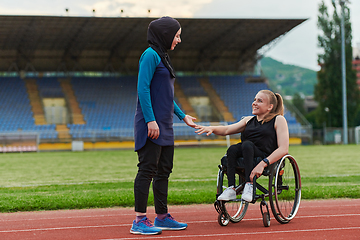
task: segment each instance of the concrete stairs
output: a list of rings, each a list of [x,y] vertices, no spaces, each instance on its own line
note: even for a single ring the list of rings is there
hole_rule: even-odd
[[[32,111],[34,115],[35,124],[38,125],[45,125],[47,124],[41,100],[38,89],[37,84],[35,79],[26,79],[25,82],[26,87],[29,97],[30,103],[32,107]]]
[[[213,106],[214,106],[223,117],[224,121],[228,122],[232,122],[235,121],[235,120],[232,114],[228,109],[221,98],[220,97],[216,92],[215,90],[209,81],[208,78],[202,78],[198,80],[200,81],[200,83],[204,89],[207,93]]]
[[[64,124],[60,124],[56,125],[56,130],[58,133],[58,138],[62,140],[64,140],[71,139],[71,135],[69,133],[69,128]]]
[[[198,122],[201,119],[198,119],[198,117],[195,111],[188,100],[183,91],[180,85],[175,81],[174,87],[175,89],[174,93],[176,97],[181,105],[182,111],[183,109],[186,114],[196,118]]]
[[[75,124],[85,124],[85,121],[80,108],[77,100],[75,95],[71,84],[70,79],[59,79],[60,83],[61,86],[65,95],[69,108],[70,115],[72,119],[72,123]]]

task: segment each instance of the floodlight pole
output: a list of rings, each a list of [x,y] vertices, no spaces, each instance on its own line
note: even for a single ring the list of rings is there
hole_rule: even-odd
[[[348,144],[348,134],[347,113],[347,104],[346,83],[346,71],[345,50],[345,25],[344,21],[345,15],[345,0],[340,0],[341,10],[342,10],[341,23],[341,34],[342,54],[341,52],[342,58],[342,88],[343,116],[343,144],[346,145]]]

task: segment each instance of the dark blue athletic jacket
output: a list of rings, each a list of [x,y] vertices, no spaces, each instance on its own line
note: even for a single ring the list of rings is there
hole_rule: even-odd
[[[169,146],[174,145],[173,124],[173,112],[179,117],[180,121],[186,116],[177,105],[174,100],[174,84],[175,78],[172,77],[169,71],[162,62],[160,57],[155,50],[150,47],[145,50],[140,59],[139,64],[138,86],[137,93],[138,91],[137,105],[135,115],[134,131],[135,145],[135,151],[140,149],[146,144],[148,130],[147,129],[147,123],[151,121],[156,121],[160,130],[160,135],[158,139],[149,139],[153,142],[161,146]]]

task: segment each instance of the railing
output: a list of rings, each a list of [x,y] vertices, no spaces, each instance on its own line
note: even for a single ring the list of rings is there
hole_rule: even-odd
[[[324,127],[322,130],[323,132],[323,144],[343,144],[343,128]],[[356,140],[357,135],[355,135],[360,133],[356,132],[356,128],[348,128],[348,143],[357,143]]]
[[[354,130],[355,134],[355,142],[356,144],[360,144],[360,126],[357,126],[357,128],[356,126]]]
[[[308,144],[312,144],[313,142],[313,130],[312,125],[305,125],[295,124],[290,124],[289,126],[288,124],[289,133],[290,137],[299,138],[301,138],[303,142],[304,143]]]
[[[125,141],[134,141],[134,132],[133,128],[122,128],[120,129],[112,129],[100,130],[96,129],[76,130],[71,130],[68,132],[70,137],[64,138],[58,136],[64,136],[60,131],[50,130],[40,130],[36,132],[32,132],[20,131],[16,132],[0,133],[0,146],[11,146],[20,145],[26,142],[32,142],[32,144],[37,146],[41,143],[60,143],[76,141],[91,142],[100,142],[104,141],[108,142]],[[199,135],[195,133],[195,129],[188,126],[184,123],[174,123],[174,132],[175,140],[182,141],[184,145],[189,144],[207,145],[208,144],[225,144],[230,147],[230,141],[236,139],[236,140],[240,139],[240,134],[237,134],[229,136],[219,136],[212,134],[210,136],[206,136],[206,134]],[[309,138],[311,144],[312,134],[312,126],[289,125],[289,129],[290,137],[297,137],[302,139]],[[227,125],[227,122],[202,122],[197,124],[206,126],[215,125]]]

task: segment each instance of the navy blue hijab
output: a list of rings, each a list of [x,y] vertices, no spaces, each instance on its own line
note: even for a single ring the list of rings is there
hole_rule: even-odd
[[[175,78],[175,72],[172,65],[169,55],[167,54],[167,50],[171,49],[172,42],[176,34],[181,27],[179,22],[175,19],[170,17],[163,17],[152,21],[149,25],[147,35],[147,40],[151,48],[152,48],[157,52],[166,68],[169,70],[172,77]]]

